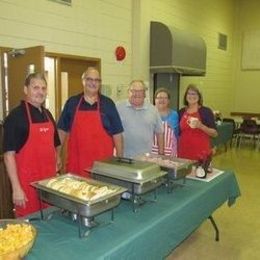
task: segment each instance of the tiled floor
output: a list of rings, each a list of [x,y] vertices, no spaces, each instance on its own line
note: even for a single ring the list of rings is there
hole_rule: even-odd
[[[214,157],[214,167],[222,169],[233,169],[236,174],[240,187],[242,195],[230,209],[227,205],[224,205],[213,214],[215,220],[220,230],[220,242],[214,241],[214,231],[209,221],[204,222],[201,227],[188,238],[168,256],[167,260],[206,259],[213,260],[218,259],[229,260],[251,260],[260,259],[260,152],[248,147],[236,149],[229,149],[226,153],[222,152]]]

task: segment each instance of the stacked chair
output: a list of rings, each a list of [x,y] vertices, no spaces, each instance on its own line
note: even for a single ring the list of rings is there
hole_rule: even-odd
[[[238,128],[237,125],[234,119],[232,118],[223,118],[222,122],[228,122],[232,124],[233,126],[233,130],[232,139],[230,145],[232,148],[233,144],[235,144],[235,148],[236,146],[237,148],[240,143],[240,134],[241,130],[239,126]]]
[[[259,145],[260,135],[260,127],[257,125],[256,120],[249,118],[244,118],[244,119],[240,127],[239,142],[239,146],[240,146],[242,141],[249,137],[253,142],[254,148],[256,148],[257,140]]]

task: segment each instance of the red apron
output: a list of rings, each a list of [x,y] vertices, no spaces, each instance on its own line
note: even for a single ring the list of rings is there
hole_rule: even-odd
[[[190,114],[186,112],[185,112],[182,117],[180,123],[180,127],[181,133],[179,138],[178,149],[178,157],[183,158],[195,160],[202,160],[207,158],[211,153],[211,148],[210,137],[200,129],[190,127],[187,121],[188,121],[189,117],[195,117],[201,120],[200,116],[198,112]]]
[[[97,110],[93,111],[83,111],[79,110],[79,107],[83,98],[82,96],[77,106],[68,142],[68,156],[67,160],[66,171],[80,175],[86,177],[90,177],[90,172],[85,172],[90,170],[95,160],[100,160],[108,158],[113,155],[113,139],[105,130],[102,123],[101,118],[99,106],[99,100],[98,103]]]
[[[163,122],[164,132],[164,154],[170,156],[177,156],[177,140],[174,132],[174,128],[173,130],[166,121]],[[152,149],[152,153],[157,154],[158,154],[158,144],[156,135],[154,135],[154,140]]]
[[[50,177],[55,176],[56,172],[56,152],[54,144],[54,128],[53,124],[49,118],[47,122],[39,123],[32,123],[31,114],[30,116],[29,106],[27,102],[25,102],[27,115],[29,122],[29,135],[27,140],[25,144],[22,148],[16,155],[16,160],[18,176],[23,190],[27,196],[28,200],[25,208],[16,206],[15,209],[16,216],[22,216],[38,211],[40,208],[38,197],[36,190],[29,184],[32,182],[41,180]]]

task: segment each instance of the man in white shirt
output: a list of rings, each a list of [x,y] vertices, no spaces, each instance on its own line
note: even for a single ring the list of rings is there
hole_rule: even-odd
[[[146,92],[147,88],[142,80],[135,80],[130,83],[128,94],[128,100],[126,100],[117,104],[117,108],[121,118],[124,130],[123,136],[124,138],[124,156],[130,158],[146,153],[150,153],[152,149],[154,134],[157,136],[159,149],[159,154],[163,154],[164,149],[163,138],[163,124],[159,114],[156,108],[151,104],[145,100]]]

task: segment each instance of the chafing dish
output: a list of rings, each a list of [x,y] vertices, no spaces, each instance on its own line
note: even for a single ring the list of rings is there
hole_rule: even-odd
[[[39,194],[40,201],[44,201],[59,208],[66,210],[77,215],[77,219],[79,220],[80,236],[82,236],[81,231],[81,226],[83,222],[88,224],[93,222],[95,216],[104,212],[108,210],[112,210],[120,203],[121,195],[126,189],[122,187],[99,181],[85,178],[74,175],[69,173],[60,176],[47,179],[31,183],[37,190]],[[61,181],[67,179],[73,181],[77,180],[85,184],[92,185],[98,187],[106,187],[111,191],[107,194],[97,197],[97,196],[92,199],[83,199],[76,196],[72,194],[67,194],[61,191],[52,188],[47,184],[53,181]],[[112,219],[113,217],[113,211],[112,213]],[[42,216],[42,209],[41,214]]]
[[[169,156],[159,155],[147,153],[147,154],[142,155],[137,157],[136,159],[147,162],[151,162],[155,163],[160,166],[162,170],[164,170],[168,172],[168,177],[173,180],[185,178],[189,173],[190,175],[193,166],[197,164],[197,161],[190,160],[186,159]]]
[[[138,201],[135,200],[139,197],[138,196],[153,190],[155,191],[155,199],[156,197],[156,188],[162,184],[164,180],[163,177],[168,173],[161,170],[159,166],[153,163],[134,160],[133,159],[112,157],[114,158],[99,161],[95,161],[93,167],[91,171],[94,178],[96,179],[115,184],[125,187],[130,192],[132,196],[131,198],[133,202],[134,212],[135,210],[135,205]]]

